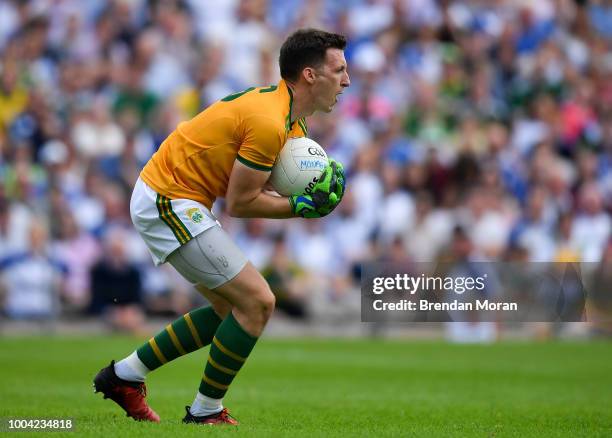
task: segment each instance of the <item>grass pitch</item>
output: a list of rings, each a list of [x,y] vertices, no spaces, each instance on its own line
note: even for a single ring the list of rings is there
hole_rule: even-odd
[[[440,342],[421,342],[366,340],[276,340],[263,338],[230,389],[225,404],[242,424],[237,428],[215,428],[181,424],[185,406],[193,400],[203,370],[207,349],[179,359],[151,374],[148,379],[149,402],[162,418],[162,424],[137,423],[130,419],[112,402],[92,393],[91,381],[96,372],[113,358],[118,359],[132,351],[142,341],[123,337],[95,337],[91,338],[34,338],[0,339],[0,415],[5,423],[7,418],[38,417],[72,418],[77,426],[74,432],[53,433],[52,436],[136,436],[140,437],[225,436],[269,437],[358,436],[461,436],[506,437],[612,436],[612,343],[503,343],[492,345],[451,345]]]

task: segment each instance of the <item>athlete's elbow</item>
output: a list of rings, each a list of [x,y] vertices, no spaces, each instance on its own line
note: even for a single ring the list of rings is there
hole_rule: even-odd
[[[237,206],[235,202],[230,199],[226,199],[226,210],[227,214],[231,217],[240,217],[239,214],[239,210],[240,210]]]
[[[241,209],[234,206],[228,206],[227,208],[227,212],[230,217],[237,218],[241,218],[245,217],[244,214],[244,213]]]
[[[241,218],[249,217],[248,211],[248,207],[243,203],[239,202],[234,199],[226,199],[226,211],[230,217]]]

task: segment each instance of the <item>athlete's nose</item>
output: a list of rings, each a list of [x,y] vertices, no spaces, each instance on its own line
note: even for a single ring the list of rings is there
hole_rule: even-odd
[[[341,86],[345,88],[350,86],[350,78],[348,72],[345,72],[345,74],[341,82]]]

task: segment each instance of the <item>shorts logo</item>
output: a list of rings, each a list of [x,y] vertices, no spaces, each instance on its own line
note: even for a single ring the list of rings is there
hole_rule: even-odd
[[[191,221],[195,223],[199,223],[203,220],[204,216],[199,208],[191,208],[186,210],[186,214],[190,219]]]
[[[227,258],[224,256],[220,256],[216,259],[221,263],[224,268],[227,268],[229,265]]]

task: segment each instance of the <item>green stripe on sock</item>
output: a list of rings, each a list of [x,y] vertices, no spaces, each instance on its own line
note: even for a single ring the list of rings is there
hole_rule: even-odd
[[[171,324],[170,324],[166,326],[165,330],[167,331],[174,346],[178,351],[180,355],[184,355],[187,354],[180,340],[177,336],[175,331]]]
[[[229,375],[236,375],[239,369],[231,369],[222,365],[217,362],[209,355],[208,362],[209,363],[216,369]]]
[[[252,336],[245,331],[231,313],[219,326],[212,343],[209,358],[211,358],[206,365],[203,378],[200,385],[199,392],[209,397],[216,398],[223,398],[228,389],[224,386],[229,386],[233,380],[235,376],[223,371],[223,367],[237,372],[244,363],[255,345],[257,338]]]
[[[159,333],[155,337],[157,345],[164,356],[168,362],[182,355],[180,353],[176,348],[173,343],[168,332],[164,329]]]
[[[154,370],[162,365],[161,361],[158,359],[149,343],[147,342],[137,349],[137,354],[139,358],[146,366],[150,370]]]
[[[229,385],[233,381],[234,375],[227,374],[219,370],[212,366],[208,362],[206,369],[205,375],[209,378],[223,385]]]
[[[175,344],[176,343],[181,346],[186,355],[201,348],[197,343],[187,322],[184,315],[176,320],[170,325],[176,337],[174,342],[169,331],[165,329],[161,331],[153,338],[160,352],[168,363],[169,362],[183,355],[179,350]],[[203,346],[210,344],[215,332],[221,323],[221,319],[217,315],[211,307],[203,307],[195,310],[186,314],[192,322],[196,335]],[[163,364],[150,343],[147,342],[137,349],[137,354],[140,359],[151,371],[158,368]]]
[[[186,321],[181,317],[172,324],[173,328],[183,347],[187,352],[191,352],[199,349],[194,339],[188,326]]]
[[[235,353],[233,348],[231,349],[227,347],[222,343],[215,337],[214,336],[212,342],[214,347],[220,351],[222,353],[232,359],[240,363],[244,363],[246,361],[246,357],[240,355]]]
[[[239,370],[242,366],[244,362],[240,362],[224,354],[217,348],[213,348],[211,347],[209,356],[217,363],[223,366],[233,370]]]
[[[246,332],[234,317],[231,312],[220,327],[220,328],[226,324],[228,327],[223,330],[218,330],[215,335],[222,345],[229,349],[233,353],[244,358],[248,357],[258,338],[256,338]]]
[[[229,388],[229,385],[224,385],[211,379],[204,375],[202,379],[202,382],[200,386],[200,393],[205,385],[207,393],[206,395],[212,398],[218,399],[222,399]]]

